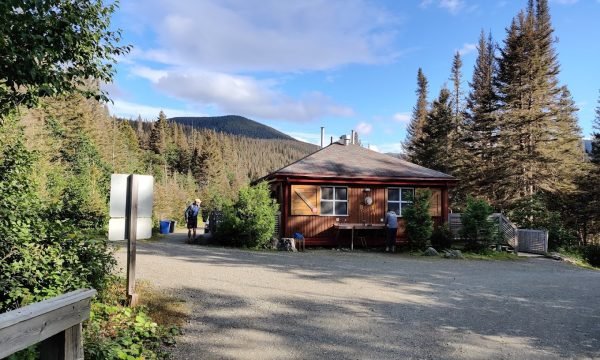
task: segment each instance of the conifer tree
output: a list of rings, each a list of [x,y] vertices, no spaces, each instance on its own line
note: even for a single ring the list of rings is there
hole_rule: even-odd
[[[575,138],[579,136],[579,129],[574,125],[574,110],[569,101],[570,97],[567,90],[558,85],[559,66],[554,48],[554,40],[547,0],[536,0],[534,8],[534,2],[530,1],[526,12],[521,12],[513,21],[507,32],[507,37],[501,50],[497,83],[501,107],[500,114],[502,121],[500,132],[500,146],[503,159],[499,161],[503,168],[503,177],[499,179],[498,188],[504,204],[509,207],[522,198],[529,198],[540,192],[551,193],[575,189],[574,182],[576,171],[556,172],[558,162],[565,168],[575,169],[580,161],[573,146]],[[570,151],[565,151],[565,146],[571,146]]]
[[[461,181],[459,187],[463,188],[465,193],[478,198],[484,198],[493,206],[497,206],[496,191],[495,187],[497,180],[501,175],[498,170],[498,144],[499,120],[497,115],[498,105],[498,100],[494,83],[494,78],[496,69],[495,54],[495,44],[490,33],[487,38],[482,30],[477,48],[478,54],[474,68],[472,80],[469,84],[471,89],[467,97],[466,106],[464,128],[462,139],[465,149],[464,156],[466,160],[460,170],[458,175]]]
[[[166,140],[167,117],[163,111],[160,111],[157,121],[154,122],[152,130],[149,141],[149,146],[152,151],[157,154],[164,154],[167,145]]]
[[[452,65],[451,74],[450,80],[452,81],[452,100],[453,114],[456,119],[461,118],[462,114],[462,92],[461,88],[462,80],[462,60],[459,52],[457,51],[454,56]]]
[[[453,113],[451,99],[451,94],[447,88],[442,88],[438,97],[433,103],[422,130],[422,134],[415,143],[413,149],[414,153],[412,161],[423,166],[446,173],[450,172],[452,166],[451,143],[449,135],[453,127]]]
[[[416,92],[417,96],[417,102],[413,109],[411,120],[407,128],[407,137],[403,145],[407,156],[409,160],[415,162],[414,148],[416,144],[422,136],[423,128],[427,119],[428,107],[427,94],[428,96],[428,82],[421,68],[419,67],[417,77],[417,88]]]
[[[592,137],[592,145],[591,160],[596,166],[600,167],[600,95],[598,99],[598,104],[595,110],[596,115],[593,126],[594,130],[595,130]]]

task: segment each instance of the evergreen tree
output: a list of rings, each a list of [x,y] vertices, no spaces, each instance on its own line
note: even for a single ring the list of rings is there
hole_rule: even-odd
[[[451,75],[450,79],[452,82],[452,98],[453,114],[456,119],[462,118],[462,92],[461,88],[462,80],[462,62],[459,51],[457,51],[454,56],[451,71]]]
[[[145,149],[146,149],[147,145],[147,139],[146,134],[144,130],[143,124],[143,120],[139,114],[138,117],[136,121],[135,122],[135,126],[136,130],[135,132],[139,146],[140,148]]]
[[[460,170],[458,175],[461,181],[459,185],[468,194],[477,198],[484,198],[494,206],[498,206],[496,194],[496,184],[501,175],[498,164],[498,151],[499,119],[497,115],[498,105],[498,99],[494,82],[494,78],[496,70],[495,53],[495,44],[490,33],[487,38],[482,30],[478,45],[478,56],[474,68],[472,80],[469,84],[471,89],[467,97],[464,127],[462,139],[465,149],[464,155],[466,160]]]
[[[588,243],[590,235],[598,237],[600,234],[600,96],[596,110],[596,115],[593,126],[594,130],[592,137],[592,151],[586,174],[580,178],[578,182],[580,191],[575,198],[572,208],[577,216],[579,231],[581,241],[584,245]]]
[[[154,122],[149,142],[149,146],[152,151],[157,154],[164,154],[167,145],[166,138],[167,118],[164,112],[160,111],[157,121]]]
[[[600,96],[598,99],[598,105],[595,110],[596,114],[595,120],[593,125],[594,131],[592,139],[592,143],[591,162],[600,167]]]
[[[416,92],[417,96],[417,102],[413,109],[411,120],[407,128],[407,137],[403,145],[407,156],[410,161],[415,162],[414,148],[416,143],[420,140],[423,132],[423,128],[427,119],[428,107],[427,94],[428,96],[428,82],[421,68],[419,67],[417,77],[417,88]]]
[[[451,95],[447,88],[442,88],[438,97],[433,103],[422,130],[422,134],[413,146],[413,156],[411,161],[426,167],[443,172],[449,173],[452,168],[452,157],[451,150],[452,146],[449,135],[452,131],[453,127],[453,113],[451,101]]]
[[[572,170],[576,168],[581,159],[573,147],[574,139],[580,135],[574,117],[575,110],[569,100],[568,90],[558,86],[559,67],[554,47],[554,40],[547,0],[537,0],[534,8],[534,2],[530,1],[526,12],[521,12],[513,21],[507,32],[507,37],[501,50],[497,83],[501,108],[500,146],[503,157],[499,162],[502,167],[502,177],[497,184],[502,202],[509,207],[523,198],[529,198],[540,192],[556,193],[560,191],[574,190],[574,179],[577,172],[571,171],[557,172],[557,164]],[[571,147],[567,152],[564,147]]]

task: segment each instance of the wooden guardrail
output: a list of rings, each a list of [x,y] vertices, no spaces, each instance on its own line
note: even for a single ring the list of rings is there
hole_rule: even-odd
[[[96,290],[90,289],[81,289],[4,313],[0,315],[0,359],[40,342],[40,356],[42,360],[50,359],[55,360],[68,360],[83,359],[82,322],[89,318],[91,298],[96,294]]]

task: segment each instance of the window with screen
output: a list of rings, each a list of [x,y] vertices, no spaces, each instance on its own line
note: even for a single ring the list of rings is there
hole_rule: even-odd
[[[338,215],[348,215],[348,187],[343,187],[325,186],[321,188],[321,198],[320,205],[321,215],[329,215],[333,216]]]

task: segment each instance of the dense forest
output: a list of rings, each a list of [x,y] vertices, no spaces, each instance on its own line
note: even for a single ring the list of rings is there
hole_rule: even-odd
[[[187,202],[196,197],[201,197],[206,207],[218,206],[224,201],[230,201],[245,184],[316,150],[317,146],[293,140],[261,139],[224,133],[195,126],[183,125],[168,119],[164,113],[158,114],[156,121],[120,120],[110,116],[105,106],[94,100],[88,100],[80,95],[71,95],[63,97],[45,100],[40,108],[24,112],[20,118],[25,130],[25,145],[38,155],[36,176],[44,202],[57,203],[69,197],[78,201],[77,208],[91,219],[106,219],[110,173],[136,173],[151,174],[155,176],[155,218],[168,218],[179,219]],[[79,196],[71,196],[67,194],[77,191]]]
[[[478,54],[472,77],[467,89],[463,89],[462,62],[459,52],[455,54],[450,69],[450,88],[444,86],[432,101],[428,101],[428,81],[423,70],[419,68],[417,76],[417,99],[404,143],[407,158],[413,162],[454,175],[461,180],[452,194],[453,209],[461,212],[469,196],[486,199],[497,211],[507,213],[521,227],[550,229],[551,247],[585,244],[598,239],[600,231],[600,179],[599,175],[600,135],[596,132],[590,159],[584,152],[581,131],[578,125],[577,109],[567,85],[559,82],[560,65],[555,47],[548,0],[530,0],[526,8],[517,15],[506,29],[505,39],[499,45],[490,34],[481,32],[477,48]],[[595,129],[600,131],[600,118],[596,118]]]

